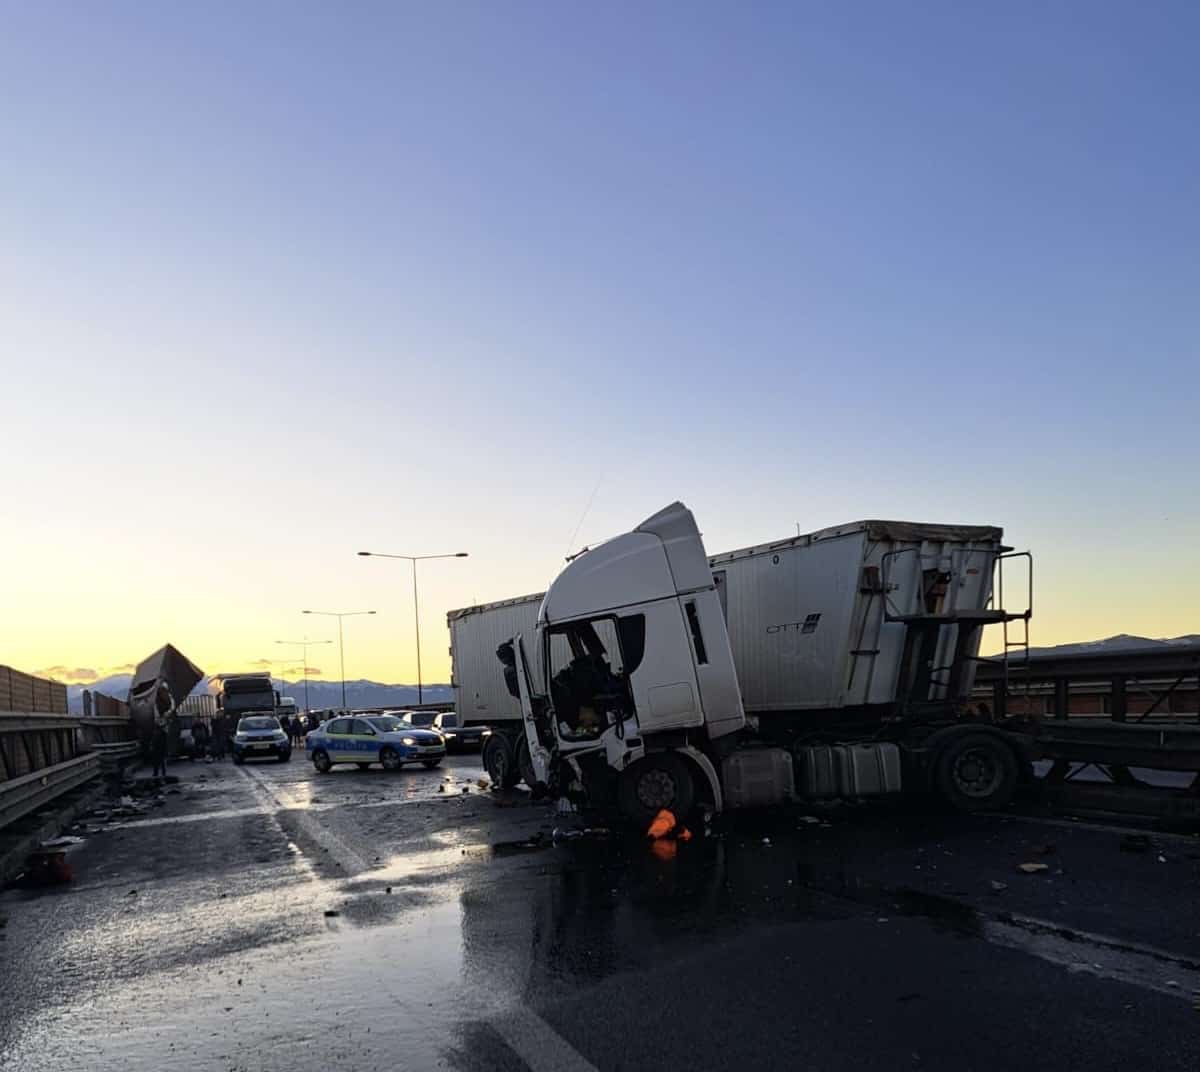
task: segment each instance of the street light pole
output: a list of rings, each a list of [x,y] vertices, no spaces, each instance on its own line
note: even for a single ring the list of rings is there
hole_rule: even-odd
[[[325,644],[331,644],[332,640],[310,640],[306,637],[300,641],[276,640],[274,643],[302,647],[305,697],[305,710],[306,716],[309,711],[308,670],[307,648],[314,645]]]
[[[339,635],[338,639],[341,680],[342,708],[346,711],[346,687],[344,661],[344,653],[342,619],[348,616],[375,615],[376,611],[335,612],[308,610],[303,610],[302,614],[307,614],[337,617]]]
[[[415,640],[418,681],[418,704],[423,704],[423,685],[421,665],[418,591],[417,584],[417,562],[430,559],[459,558],[469,557],[467,552],[424,555],[410,555],[360,551],[358,555],[364,557],[376,557],[406,560],[411,563],[412,570]]]

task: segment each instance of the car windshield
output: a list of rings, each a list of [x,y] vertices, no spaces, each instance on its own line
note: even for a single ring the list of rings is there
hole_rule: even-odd
[[[272,717],[253,717],[242,719],[238,725],[238,732],[256,731],[275,730],[279,730],[279,723]]]
[[[436,712],[412,712],[407,716],[407,720],[410,725],[417,727],[429,727],[433,725],[436,718]]]
[[[379,731],[385,733],[396,732],[404,728],[404,724],[400,719],[394,716],[380,716],[369,719],[370,724]]]

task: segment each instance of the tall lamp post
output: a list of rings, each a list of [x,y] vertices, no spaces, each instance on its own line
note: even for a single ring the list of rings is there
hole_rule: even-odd
[[[418,679],[418,704],[423,704],[423,690],[421,664],[419,627],[419,611],[417,581],[417,562],[431,559],[462,558],[468,557],[468,553],[464,552],[426,555],[412,555],[359,551],[358,555],[364,557],[378,557],[410,561],[412,568],[415,637]]]
[[[305,713],[309,713],[308,670],[307,647],[322,644],[331,644],[332,640],[310,640],[306,637],[300,641],[294,641],[276,640],[275,643],[293,646],[299,646],[303,649],[305,704]]]
[[[377,611],[334,612],[311,610],[302,610],[303,614],[310,615],[331,616],[337,618],[339,634],[338,638],[341,679],[342,707],[346,710],[346,698],[342,618],[349,616],[375,615]]]

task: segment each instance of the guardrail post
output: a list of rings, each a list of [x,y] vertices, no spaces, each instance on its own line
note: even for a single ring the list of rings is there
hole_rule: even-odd
[[[1117,675],[1112,678],[1111,685],[1111,699],[1110,703],[1112,720],[1118,722],[1125,722],[1127,713],[1126,679],[1124,675]]]

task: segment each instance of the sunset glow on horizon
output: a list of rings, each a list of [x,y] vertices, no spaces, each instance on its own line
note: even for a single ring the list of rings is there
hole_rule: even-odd
[[[570,552],[626,530],[675,498],[692,507],[711,554],[863,517],[993,524],[1036,559],[1035,647],[1126,634],[1167,637],[1200,632],[1197,333],[1200,150],[1191,124],[1195,36],[1098,6],[1084,24],[1065,12],[931,8],[868,17],[833,8],[572,9],[471,6],[258,9],[115,6],[11,8],[0,50],[5,166],[0,188],[5,470],[0,518],[0,663],[77,685],[123,671],[168,641],[209,674],[265,668],[295,681],[278,640],[333,641],[308,653],[322,680],[338,680],[337,622],[302,615],[303,608],[378,610],[344,622],[346,677],[408,683],[417,681],[410,567],[355,556],[362,546],[405,554],[470,553],[419,566],[423,680],[449,681],[447,610],[545,589]]]

